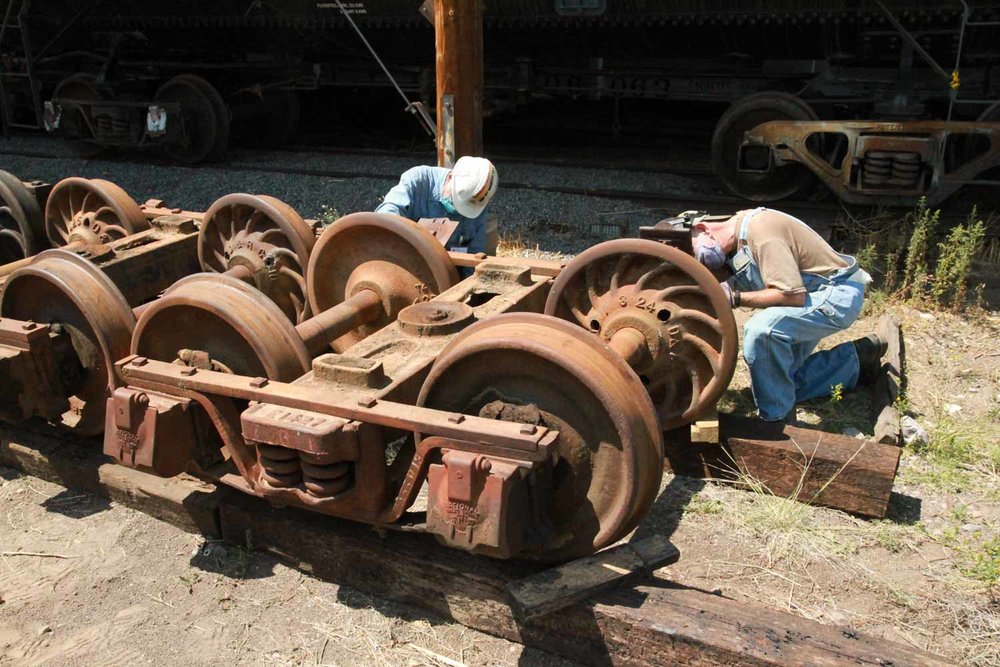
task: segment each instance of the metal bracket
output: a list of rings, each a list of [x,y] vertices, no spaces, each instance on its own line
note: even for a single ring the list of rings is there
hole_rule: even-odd
[[[455,115],[454,98],[452,94],[444,94],[441,99],[441,111],[440,126],[441,134],[438,138],[444,163],[438,166],[453,168],[456,159],[455,152]]]

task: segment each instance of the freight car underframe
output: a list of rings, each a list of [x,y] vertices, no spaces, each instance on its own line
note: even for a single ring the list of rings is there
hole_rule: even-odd
[[[980,175],[1000,165],[1000,122],[944,122],[938,121],[874,122],[770,121],[747,131],[737,157],[737,170],[749,178],[771,179],[791,165],[804,165],[841,199],[847,203],[913,206],[923,197],[930,206],[941,202],[964,185],[974,183],[998,183],[976,180]]]

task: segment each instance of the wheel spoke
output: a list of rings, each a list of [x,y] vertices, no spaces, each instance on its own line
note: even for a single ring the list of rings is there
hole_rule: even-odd
[[[287,246],[288,240],[280,228],[270,228],[261,233],[259,238],[261,242],[267,243],[271,243],[271,239],[275,239],[279,243],[272,243],[272,245],[276,245]]]
[[[268,219],[261,210],[253,210],[250,215],[244,228],[245,233],[248,234],[252,233],[257,225],[262,220],[268,220]]]
[[[573,316],[577,319],[578,323],[586,328],[589,328],[588,314],[584,312],[574,305],[570,305],[570,309]]]
[[[633,253],[625,253],[620,256],[611,277],[609,291],[616,291],[619,287],[621,275],[623,274],[628,265],[635,256]]]
[[[672,320],[684,319],[696,321],[710,328],[721,335],[722,331],[721,325],[718,319],[711,316],[701,311],[690,309],[682,309],[673,312],[671,316]]]
[[[276,248],[270,252],[275,256],[281,258],[286,258],[298,269],[297,273],[301,274],[302,272],[299,263],[298,256],[292,251],[286,248]],[[285,265],[284,269],[289,265]]]
[[[706,293],[697,285],[673,285],[655,293],[653,299],[657,301],[669,300],[677,296],[690,294],[704,297]]]
[[[654,278],[665,273],[673,268],[671,265],[662,263],[643,274],[635,283],[635,287],[636,291],[642,291],[647,283]]]
[[[585,274],[587,293],[592,307],[597,307],[599,302],[599,297],[596,292],[596,263],[591,263],[586,266],[585,270]]]
[[[123,226],[117,225],[108,225],[103,228],[103,232],[115,238],[123,238],[129,235],[129,233]]]
[[[708,362],[714,375],[719,373],[719,352],[716,350],[703,339],[685,332],[681,336],[682,340],[688,343],[702,354]]]

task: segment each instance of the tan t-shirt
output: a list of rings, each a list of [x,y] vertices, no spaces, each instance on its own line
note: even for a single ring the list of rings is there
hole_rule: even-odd
[[[747,243],[760,272],[765,286],[789,294],[805,292],[801,273],[810,273],[827,277],[848,265],[817,232],[788,215],[777,210],[765,209],[751,219],[747,233]],[[736,212],[738,234],[741,221],[749,211]]]

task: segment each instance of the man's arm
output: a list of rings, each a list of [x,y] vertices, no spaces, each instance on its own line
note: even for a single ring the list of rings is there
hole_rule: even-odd
[[[776,306],[780,306],[801,307],[805,305],[806,299],[806,292],[786,293],[774,288],[768,288],[763,290],[739,293],[739,305],[751,308],[764,308]]]
[[[383,201],[374,211],[378,213],[385,213],[410,218],[409,210],[410,204],[410,198],[407,184],[400,182],[395,186],[384,196]]]
[[[419,216],[414,215],[413,205],[415,197],[425,196],[427,190],[426,175],[426,170],[420,167],[416,167],[408,170],[402,174],[399,183],[389,190],[384,197],[382,203],[376,208],[374,212],[392,214],[414,220]]]

